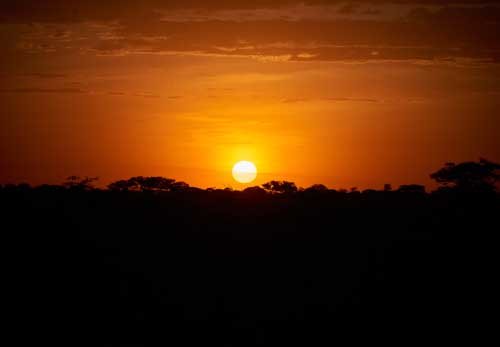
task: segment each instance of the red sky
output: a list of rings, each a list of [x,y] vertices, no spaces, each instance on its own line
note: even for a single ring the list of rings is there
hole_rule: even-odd
[[[0,36],[3,47],[0,64],[0,182],[59,183],[68,175],[100,176],[101,184],[136,175],[156,175],[170,177],[201,187],[241,187],[231,178],[231,167],[237,160],[253,160],[260,172],[255,185],[271,179],[290,179],[302,187],[321,182],[333,188],[381,188],[383,184],[430,183],[428,175],[448,161],[477,160],[480,156],[500,162],[500,40],[500,8],[488,2],[474,1],[265,1],[48,1],[23,0],[4,5],[0,17]]]

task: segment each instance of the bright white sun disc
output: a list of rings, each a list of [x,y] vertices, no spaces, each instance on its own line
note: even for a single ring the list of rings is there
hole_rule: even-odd
[[[246,161],[241,161],[237,163],[233,166],[232,172],[233,178],[237,181],[241,183],[247,183],[251,182],[255,179],[257,175],[257,171],[256,167],[252,162]]]

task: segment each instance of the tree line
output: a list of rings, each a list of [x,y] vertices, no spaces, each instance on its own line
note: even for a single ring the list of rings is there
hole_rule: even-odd
[[[485,193],[498,191],[500,179],[500,164],[482,158],[477,162],[470,161],[456,164],[452,162],[446,163],[442,168],[430,174],[431,178],[437,182],[439,186],[436,192],[474,192]],[[159,176],[137,176],[127,179],[118,180],[109,184],[106,189],[115,192],[198,192],[204,190],[191,186],[185,182]],[[333,190],[322,184],[315,184],[306,188],[299,187],[293,182],[276,180],[272,180],[259,186],[248,187],[242,192],[253,195],[274,194],[285,194],[306,193],[320,194],[329,192],[350,193],[368,193],[379,192],[370,188],[361,192],[355,187],[349,190],[345,189]],[[37,188],[66,189],[76,191],[86,191],[98,189],[93,185],[99,177],[89,177],[69,176],[63,184],[58,186],[44,184]],[[402,185],[394,191],[391,184],[384,184],[383,192],[392,192],[422,194],[426,193],[425,186],[417,184]],[[14,189],[19,190],[32,188],[29,184],[23,183],[18,185],[8,184],[0,187],[4,190]],[[232,188],[219,189],[207,187],[206,192],[221,191],[232,192]]]

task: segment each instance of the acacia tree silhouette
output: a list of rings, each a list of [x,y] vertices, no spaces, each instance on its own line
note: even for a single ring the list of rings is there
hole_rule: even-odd
[[[328,191],[328,189],[325,185],[321,184],[313,184],[313,185],[305,189],[304,188],[304,192],[311,193],[323,193]]]
[[[267,191],[271,193],[286,194],[295,193],[298,189],[294,182],[284,181],[273,181],[275,180],[262,184],[262,187]]]
[[[161,191],[184,191],[190,188],[187,183],[168,178],[160,177],[161,176],[149,177],[137,176],[131,178],[127,180],[120,180],[112,183],[108,185],[108,189],[114,191],[140,191],[144,192]]]
[[[495,191],[500,180],[500,164],[495,163],[485,159],[480,158],[479,162],[465,162],[457,164],[451,162],[444,165],[446,166],[431,174],[430,177],[435,180],[441,185],[440,189],[451,189],[466,192],[490,192]]]
[[[314,184],[309,187],[305,188],[299,188],[299,192],[305,196],[318,197],[325,196],[331,191],[325,185],[321,184]]]
[[[100,177],[86,177],[82,178],[78,176],[69,176],[63,184],[63,186],[67,188],[67,189],[78,190],[90,190],[94,189],[93,182],[97,181]]]

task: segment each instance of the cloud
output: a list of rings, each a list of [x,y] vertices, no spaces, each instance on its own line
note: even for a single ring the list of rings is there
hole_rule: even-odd
[[[366,15],[375,16],[373,15],[378,15],[382,13],[380,10],[370,8],[365,10],[364,11],[363,9],[362,14]]]
[[[245,22],[225,21],[201,21],[193,22],[155,21],[122,25],[115,32],[117,39],[100,42],[94,46],[95,50],[104,54],[137,52],[144,53],[193,52],[197,53],[259,57],[281,57],[280,61],[289,56],[291,60],[388,60],[419,59],[428,60],[452,57],[486,59],[494,60],[500,50],[500,44],[495,33],[500,31],[500,9],[492,10],[478,8],[473,11],[475,20],[463,15],[460,9],[438,11],[425,20],[414,20],[406,18],[396,21],[346,19],[342,20],[306,20],[298,21],[276,20],[250,20]],[[480,22],[481,13],[489,12],[488,21]]]
[[[293,103],[306,102],[311,101],[314,99],[308,98],[287,98],[282,100],[283,103]]]
[[[371,98],[366,98],[346,97],[329,97],[325,98],[287,98],[281,101],[284,103],[295,103],[304,102],[317,101],[338,102],[347,102],[370,103],[375,103],[382,102],[382,100]]]
[[[298,1],[285,1],[256,1],[249,5],[239,1],[231,2],[218,1],[205,3],[200,1],[171,2],[145,1],[152,6],[148,7],[141,2],[125,1],[121,7],[112,2],[101,4],[94,1],[77,3],[72,7],[63,2],[45,2],[34,9],[26,7],[24,12],[15,5],[7,5],[7,12],[15,19],[34,18],[62,18],[58,24],[40,24],[25,28],[17,44],[17,48],[32,53],[67,51],[99,55],[161,54],[210,55],[234,57],[248,57],[265,61],[398,61],[471,59],[499,63],[500,45],[496,33],[500,31],[500,6],[482,6],[479,2],[465,1],[412,1],[396,0],[384,2],[389,6],[405,6],[399,17],[389,19],[374,14],[386,10],[382,5],[367,1],[304,1],[306,5],[331,5],[344,14],[360,14],[356,17],[350,15],[336,18],[283,19],[279,17],[262,19],[257,16],[236,17],[232,20],[230,11],[218,19],[205,19],[177,16],[175,11],[198,8],[213,11],[241,8],[250,9],[268,7],[287,15],[291,9],[277,5],[298,5]],[[78,18],[100,20],[101,24],[75,24]],[[167,21],[160,9],[173,8]],[[70,12],[76,17],[74,22],[68,22]],[[442,8],[437,5],[449,5]]]
[[[356,13],[359,7],[359,3],[347,3],[349,4],[342,5],[336,12],[344,15],[348,15]]]
[[[381,102],[381,100],[372,98],[355,98],[341,97],[338,97],[334,98],[325,98],[324,100],[328,101],[337,102],[361,102],[374,103]]]
[[[135,93],[132,95],[138,97],[151,98],[160,98],[160,95],[146,92],[143,92],[139,93]]]
[[[0,89],[0,93],[16,93],[20,94],[33,93],[43,93],[66,94],[86,94],[90,93],[89,91],[77,88],[14,88],[10,89]]]
[[[160,98],[160,95],[148,92],[144,92],[128,93],[117,91],[94,91],[78,88],[54,88],[32,87],[22,87],[18,88],[14,88],[0,89],[0,93],[4,94],[8,93],[17,94],[88,94],[97,95],[120,96],[124,96],[129,95],[137,97],[150,98]]]
[[[17,0],[4,3],[0,15],[0,20],[5,22],[24,23],[42,22],[57,23],[72,23],[90,21],[108,21],[144,19],[152,19],[156,17],[163,11],[188,10],[200,10],[211,11],[236,10],[274,9],[295,6],[343,6],[344,9],[361,4],[374,5],[374,0],[353,0],[346,6],[346,0],[256,0],[252,1],[242,0],[235,0],[231,1],[225,0],[186,0],[182,1],[170,0],[144,0],[140,1],[132,0],[110,0],[106,1],[98,0],[78,0],[72,1],[50,0]],[[375,3],[379,5],[395,4],[404,5],[428,5],[432,6],[455,5],[477,5],[488,1],[461,0],[382,0]]]
[[[479,25],[483,24],[484,25],[492,22],[496,22],[500,21],[500,7],[496,6],[487,5],[483,6],[474,6],[470,7],[457,6],[453,7],[449,6],[445,7],[441,7],[435,10],[424,7],[418,7],[414,8],[408,13],[407,18],[413,20],[425,22],[442,22],[451,24],[452,23],[466,23]]]
[[[45,79],[49,79],[66,78],[67,76],[68,75],[57,73],[50,73],[39,72],[35,73],[27,73],[20,76],[23,77],[29,77]]]

